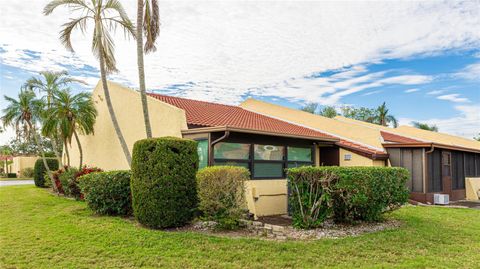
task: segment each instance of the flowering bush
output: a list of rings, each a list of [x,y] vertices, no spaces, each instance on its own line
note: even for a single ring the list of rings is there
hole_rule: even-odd
[[[77,168],[65,166],[62,168],[54,172],[53,173],[54,180],[58,191],[62,194],[73,197],[77,199],[83,199],[83,195],[78,184],[79,184],[79,179],[81,176],[96,172],[102,172],[102,169],[95,167],[89,167],[85,165],[80,171]]]

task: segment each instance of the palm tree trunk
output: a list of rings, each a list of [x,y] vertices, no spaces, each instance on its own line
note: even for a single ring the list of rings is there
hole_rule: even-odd
[[[73,133],[75,137],[78,147],[79,153],[79,170],[83,169],[82,168],[83,162],[83,152],[79,138],[77,133],[75,129],[73,132]]]
[[[137,0],[137,26],[136,30],[137,54],[137,59],[139,78],[140,92],[143,112],[147,138],[151,138],[152,134],[149,116],[148,106],[147,99],[145,81],[144,63],[143,54],[143,16],[144,0]]]
[[[52,173],[50,169],[46,160],[45,154],[41,145],[40,140],[37,133],[30,122],[28,122],[28,123],[30,130],[33,130],[33,135],[34,141],[36,144],[40,152],[43,163],[47,171],[47,175],[48,175],[51,181],[52,187],[55,192],[58,192]]]
[[[105,62],[104,56],[102,52],[103,50],[103,45],[100,37],[99,36],[98,47],[99,51],[100,51],[99,55],[100,63],[100,69],[102,84],[107,105],[115,131],[129,166],[131,165],[131,156],[117,120],[116,115],[114,111],[110,96],[106,77]]]
[[[53,150],[56,157],[59,163],[59,167],[63,167],[63,163],[62,161],[61,154],[58,152],[57,147],[58,146],[56,142],[56,138],[52,136],[53,137],[50,137]]]
[[[65,151],[67,159],[67,167],[70,167],[70,157],[69,153],[67,140],[65,138],[64,143]]]

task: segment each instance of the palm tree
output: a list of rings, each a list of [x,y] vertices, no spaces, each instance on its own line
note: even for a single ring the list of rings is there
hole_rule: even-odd
[[[94,133],[94,126],[97,114],[93,101],[90,94],[84,92],[73,95],[71,94],[69,88],[55,92],[53,96],[53,105],[48,111],[48,116],[45,120],[42,130],[42,134],[46,135],[59,130],[63,140],[67,157],[67,163],[70,167],[70,157],[68,151],[68,145],[71,145],[72,137],[75,137],[79,151],[80,158],[79,163],[79,169],[81,169],[83,162],[83,152],[80,141],[78,136],[78,132],[86,135]]]
[[[75,82],[85,84],[85,82],[70,77],[66,71],[57,72],[49,71],[40,72],[41,77],[32,77],[26,81],[23,87],[27,89],[34,90],[45,93],[47,101],[46,103],[47,105],[46,110],[50,109],[52,105],[52,99],[55,92],[58,91],[69,84]],[[60,164],[60,168],[62,165],[62,159],[57,146],[58,132],[54,132],[50,135],[50,139],[55,154]]]
[[[41,139],[36,130],[36,124],[40,119],[40,114],[45,105],[42,100],[36,98],[35,93],[29,90],[21,90],[18,96],[18,100],[4,95],[4,97],[8,104],[6,108],[3,111],[2,121],[4,126],[10,126],[14,128],[17,134],[17,136],[21,134],[26,141],[33,138],[38,147],[45,167],[48,175],[52,182],[53,189],[55,186],[51,171],[46,161],[45,154],[40,142]]]
[[[418,121],[413,121],[412,124],[415,128],[417,128],[430,131],[437,132],[438,132],[438,127],[435,125],[430,125],[426,123],[416,122]]]
[[[376,109],[376,114],[374,119],[374,123],[384,126],[388,126],[391,122],[395,128],[398,126],[398,122],[396,118],[392,115],[388,114],[389,110],[388,108],[387,110],[386,104],[384,101],[383,104]]]
[[[93,21],[94,27],[92,45],[92,50],[95,57],[99,59],[101,78],[103,88],[106,102],[114,128],[128,164],[131,165],[131,155],[119,125],[111,100],[107,82],[107,74],[117,71],[116,66],[116,61],[114,55],[114,46],[113,39],[110,33],[118,27],[124,30],[125,34],[135,37],[133,25],[129,19],[120,2],[116,0],[93,0],[89,1],[85,0],[52,0],[44,9],[44,14],[49,16],[58,6],[67,6],[72,12],[76,11],[80,13],[78,18],[72,19],[68,22],[64,24],[60,34],[60,40],[67,49],[73,52],[73,45],[71,41],[71,33],[78,28],[84,33],[87,27],[87,22]]]
[[[147,53],[156,51],[155,42],[160,33],[159,28],[159,9],[157,0],[137,0],[137,24],[136,31],[137,53],[137,62],[138,66],[140,90],[142,106],[147,137],[151,139],[152,135],[147,100],[145,78],[143,52]],[[146,39],[145,46],[143,43],[143,37],[144,33]]]

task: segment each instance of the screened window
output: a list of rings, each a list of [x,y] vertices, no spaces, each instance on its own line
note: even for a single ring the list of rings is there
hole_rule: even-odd
[[[256,178],[284,178],[284,156],[285,148],[284,146],[270,145],[262,145],[254,144],[253,147],[254,154],[253,177]]]
[[[199,158],[199,169],[201,169],[208,166],[208,140],[198,140],[197,150]]]
[[[217,159],[225,159],[244,160],[248,160],[249,158],[249,144],[231,143],[222,142],[220,143],[215,144],[214,149],[214,158]]]
[[[243,167],[249,169],[249,163],[247,162],[240,162],[224,160],[216,160],[215,163],[216,166],[236,166]]]
[[[288,148],[288,161],[295,161],[312,162],[312,152],[311,148],[310,148],[289,147]]]

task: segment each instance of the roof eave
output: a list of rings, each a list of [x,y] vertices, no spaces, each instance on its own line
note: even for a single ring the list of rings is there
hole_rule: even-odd
[[[226,126],[215,126],[213,127],[206,127],[184,130],[182,130],[182,134],[191,134],[202,133],[222,131],[230,131],[244,133],[275,136],[303,139],[309,140],[326,142],[330,142],[334,143],[339,141],[339,139],[333,138],[328,138],[309,136],[298,135],[282,133],[264,131],[260,130],[241,128]]]
[[[382,145],[386,148],[397,148],[418,147],[435,147],[445,149],[463,151],[475,153],[480,153],[480,150],[478,149],[467,148],[458,146],[448,145],[437,143],[385,143]]]

